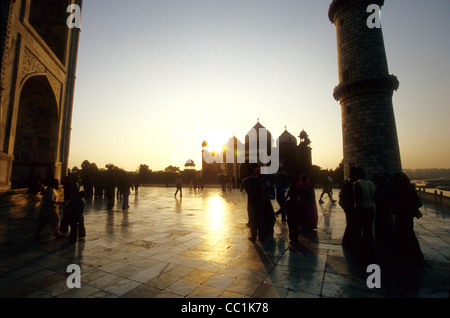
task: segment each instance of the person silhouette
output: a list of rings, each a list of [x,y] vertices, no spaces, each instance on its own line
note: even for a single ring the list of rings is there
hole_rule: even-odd
[[[391,218],[392,212],[392,197],[389,184],[390,182],[390,174],[386,173],[382,175],[377,175],[373,178],[377,187],[375,193],[374,199],[375,205],[375,238],[377,242],[383,244],[387,244],[391,242],[393,229],[393,223]]]
[[[300,226],[301,226],[308,230],[316,230],[318,221],[318,213],[315,198],[315,191],[313,186],[309,178],[306,174],[301,174],[299,182],[297,185],[297,192],[299,200],[300,218]]]
[[[414,187],[405,173],[400,172],[393,175],[392,179],[390,184],[393,202],[393,212],[395,215],[395,221],[393,237],[394,250],[397,252],[400,257],[411,260],[420,260],[424,258],[420,248],[420,245],[414,231],[414,217],[420,218],[419,209],[422,205],[422,204]]]
[[[339,204],[343,209],[345,214],[346,220],[346,227],[343,235],[342,242],[342,246],[350,249],[355,247],[357,241],[356,228],[356,219],[354,213],[354,196],[353,185],[356,180],[355,169],[353,166],[350,170],[350,175],[344,183],[339,193]]]
[[[261,208],[258,212],[257,219],[261,222],[260,235],[259,233],[260,240],[264,240],[273,237],[274,230],[274,226],[276,219],[275,213],[271,201],[273,199],[275,199],[275,194],[273,184],[271,180],[268,175],[262,175],[259,167],[255,171],[256,178],[259,180],[259,184],[262,190],[261,204]]]
[[[127,173],[124,173],[122,176],[120,183],[120,189],[123,197],[122,208],[122,209],[126,209],[129,208],[129,197],[132,189],[133,190],[134,189],[131,181],[130,178]]]
[[[46,224],[48,224],[52,232],[57,239],[64,237],[64,235],[60,231],[59,205],[60,206],[64,204],[58,200],[59,180],[54,178],[50,180],[50,182],[43,195],[41,207],[37,218],[35,222],[35,229],[34,238],[36,239],[40,237],[40,232]]]
[[[276,178],[276,198],[278,205],[279,203],[280,209],[275,213],[277,217],[280,213],[282,216],[282,222],[286,222],[287,218],[286,217],[286,211],[285,207],[286,201],[286,175],[282,174],[278,174]]]
[[[176,192],[174,194],[175,198],[177,195],[179,191],[180,193],[180,197],[182,197],[182,180],[180,176],[178,174],[177,177],[175,179]]]
[[[66,234],[70,225],[69,243],[73,243],[77,241],[77,238],[83,238],[86,236],[86,232],[84,222],[84,213],[85,203],[84,199],[85,193],[86,192],[77,190],[74,194],[63,216],[60,229],[63,234]]]
[[[325,194],[327,194],[333,204],[334,203],[337,201],[332,198],[332,186],[333,178],[329,177],[328,177],[326,181],[324,183],[323,190],[321,194],[319,199],[319,203],[324,203],[324,201],[322,199]]]
[[[247,200],[248,222],[250,229],[250,236],[248,240],[255,241],[259,235],[259,239],[264,239],[264,233],[262,223],[262,218],[260,215],[262,208],[262,204],[263,190],[261,186],[260,181],[255,175],[253,168],[249,167],[248,166],[247,171],[248,176],[242,182],[242,189],[246,190],[247,196]]]
[[[355,172],[356,180],[354,184],[355,211],[356,223],[357,227],[356,232],[360,247],[366,248],[368,247],[372,247],[373,241],[373,233],[372,229],[374,217],[374,198],[376,189],[376,185],[372,181],[367,179],[363,168],[356,168]]]
[[[290,244],[294,246],[294,247],[299,245],[298,239],[300,222],[300,216],[299,195],[297,185],[300,180],[300,176],[296,175],[290,186],[286,196],[286,202],[285,206],[289,233]]]

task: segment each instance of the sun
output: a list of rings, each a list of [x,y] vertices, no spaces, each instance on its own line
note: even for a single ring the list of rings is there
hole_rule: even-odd
[[[212,130],[214,131],[209,131],[205,133],[205,137],[204,139],[207,143],[207,147],[206,147],[209,152],[213,152],[222,151],[224,146],[226,143],[228,138],[226,134],[226,133],[223,132],[218,130]]]

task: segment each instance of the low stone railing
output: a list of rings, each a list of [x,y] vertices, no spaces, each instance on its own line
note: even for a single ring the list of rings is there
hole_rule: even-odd
[[[438,192],[437,190],[434,190],[434,192],[426,192],[426,188],[422,187],[417,187],[416,189],[419,196],[421,200],[429,203],[433,203],[440,206],[450,207],[450,197],[444,196],[442,191]]]

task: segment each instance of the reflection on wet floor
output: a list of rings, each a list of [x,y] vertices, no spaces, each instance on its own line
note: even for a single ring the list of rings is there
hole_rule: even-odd
[[[119,199],[112,210],[107,211],[105,199],[92,199],[87,202],[85,213],[86,238],[71,245],[64,239],[55,241],[48,230],[41,231],[44,237],[36,241],[32,240],[32,222],[37,210],[21,207],[1,208],[0,219],[0,297],[183,297],[200,298],[237,297],[241,298],[344,297],[449,297],[449,262],[450,224],[448,211],[425,205],[422,209],[424,217],[415,221],[415,229],[425,258],[424,262],[410,264],[397,260],[385,249],[377,247],[368,260],[342,249],[341,242],[345,227],[345,217],[341,207],[326,201],[318,206],[319,222],[317,231],[300,231],[299,247],[294,248],[289,245],[287,225],[277,218],[273,240],[250,242],[248,236],[247,196],[237,190],[224,193],[218,188],[206,188],[201,191],[184,189],[182,198],[173,198],[174,188],[143,187],[138,195],[130,195],[130,207],[122,211]],[[381,288],[367,288],[367,261],[377,262],[382,270]],[[69,264],[78,264],[81,268],[81,289],[68,289],[66,282],[67,276],[66,269]],[[274,210],[279,208],[273,199]]]

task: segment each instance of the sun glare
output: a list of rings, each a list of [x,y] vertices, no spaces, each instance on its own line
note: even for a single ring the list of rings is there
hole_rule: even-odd
[[[221,229],[222,229],[223,225],[224,209],[223,201],[221,197],[219,196],[215,196],[209,199],[209,226],[211,230],[217,231]]]
[[[208,151],[213,152],[222,151],[224,146],[226,143],[228,139],[227,135],[223,132],[215,130],[207,133],[205,139],[208,144],[207,147]]]

